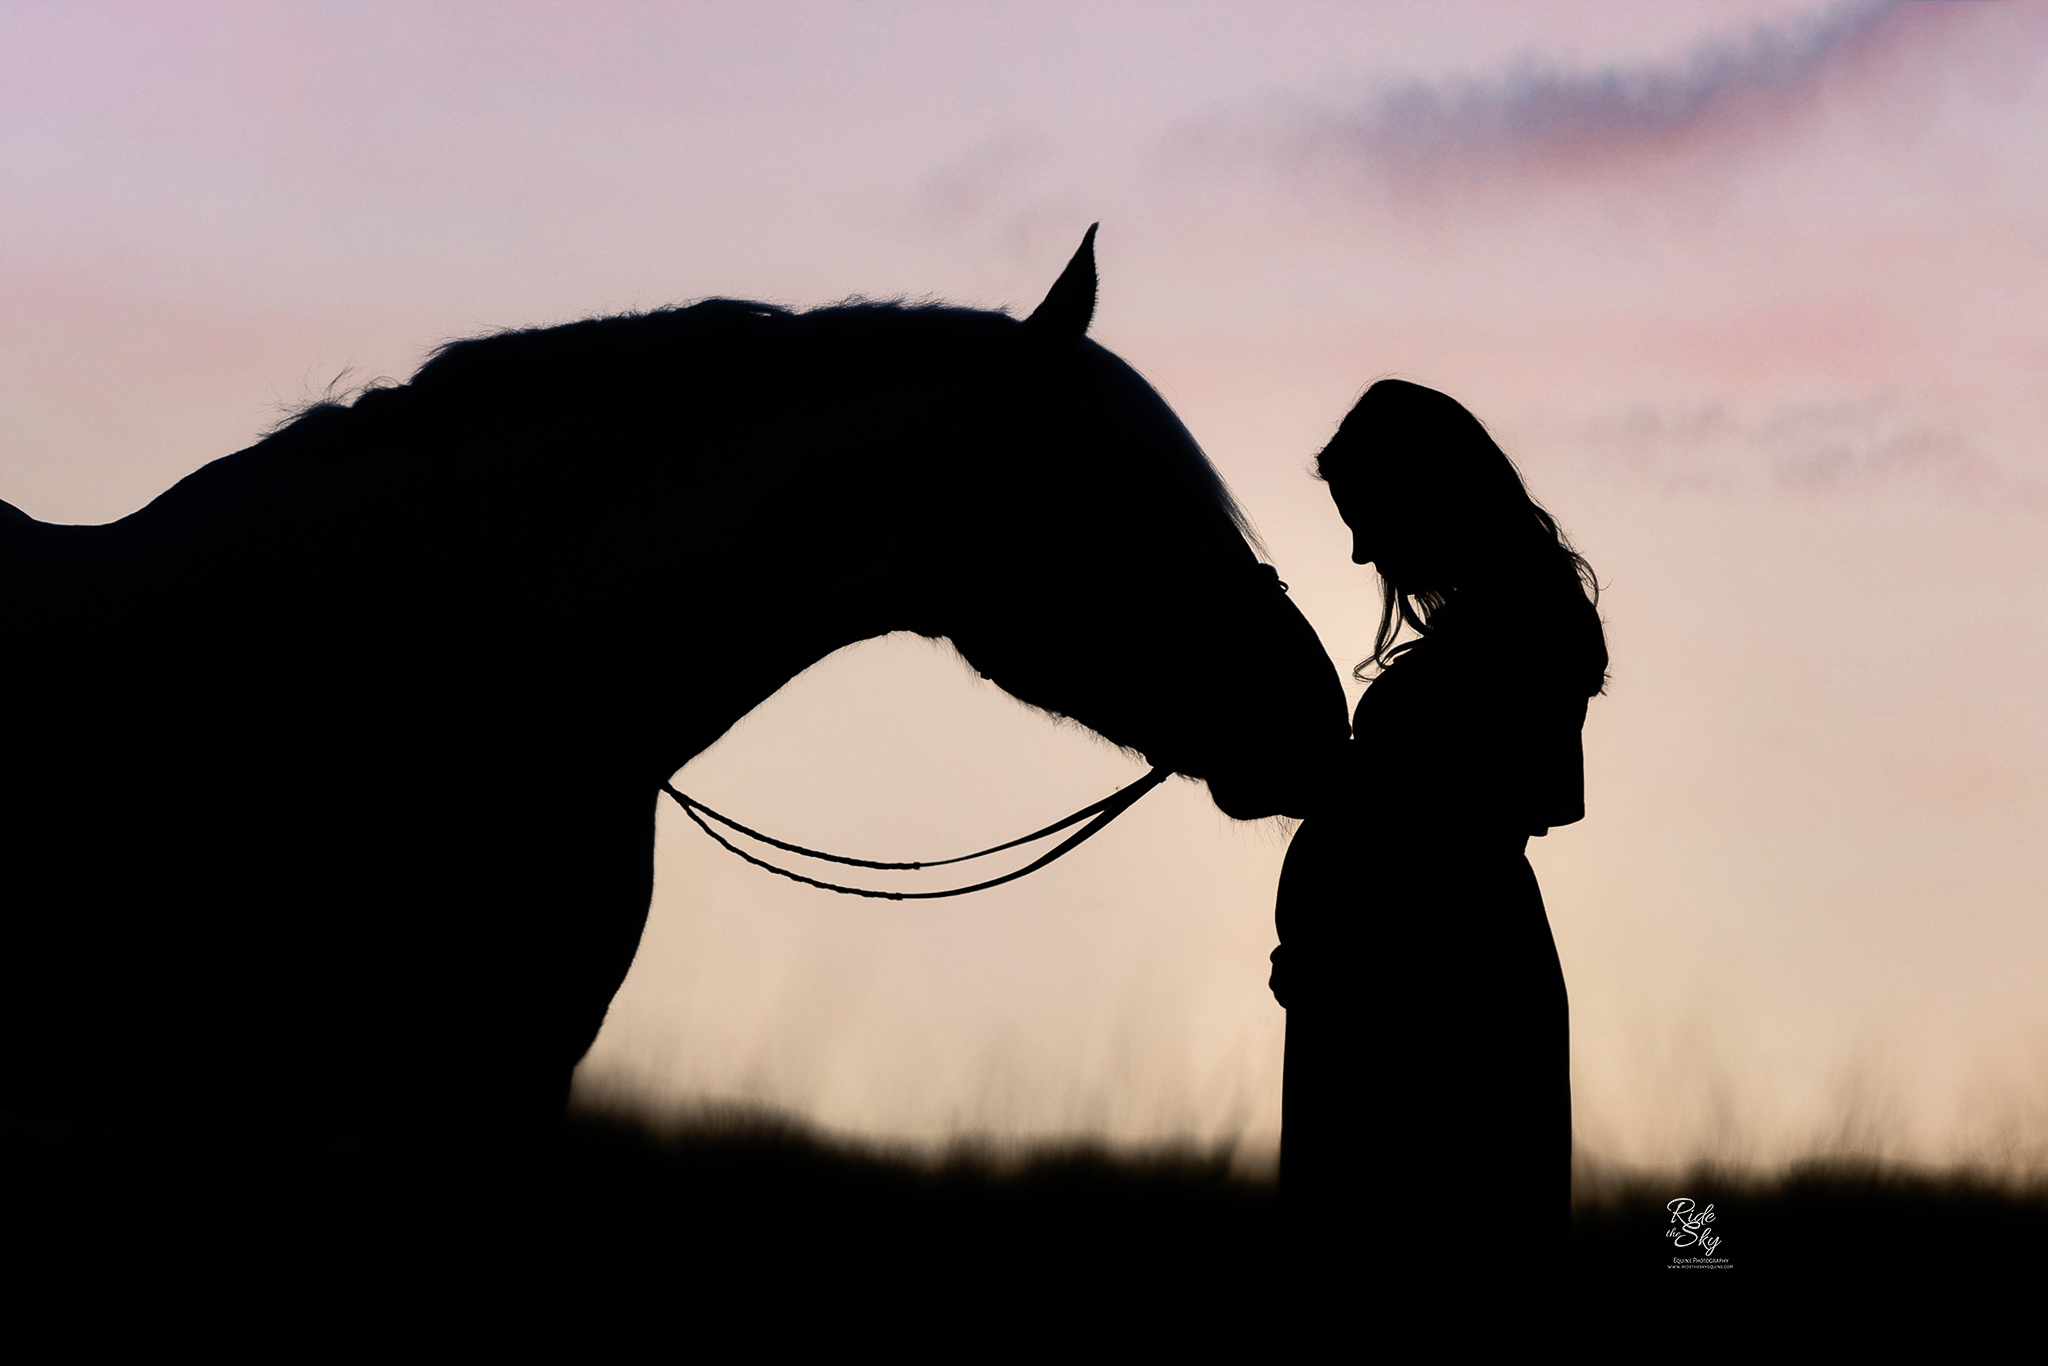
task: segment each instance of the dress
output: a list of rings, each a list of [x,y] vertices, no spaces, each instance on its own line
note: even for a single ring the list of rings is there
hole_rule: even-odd
[[[1519,1250],[1561,1260],[1569,1210],[1571,1136],[1567,989],[1535,878],[1524,855],[1528,838],[1583,816],[1582,725],[1586,711],[1588,645],[1598,646],[1598,617],[1553,595],[1460,600],[1439,613],[1431,633],[1381,673],[1358,704],[1342,797],[1300,827],[1288,852],[1278,895],[1274,990],[1288,1010],[1281,1183],[1290,1207],[1393,1265],[1424,1272],[1453,1265],[1492,1266]]]

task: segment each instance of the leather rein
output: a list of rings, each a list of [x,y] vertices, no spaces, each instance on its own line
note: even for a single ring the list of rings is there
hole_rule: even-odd
[[[1157,765],[1139,780],[1043,828],[989,848],[951,858],[918,862],[874,861],[833,854],[782,841],[738,823],[685,794],[665,780],[660,786],[698,827],[724,849],[748,863],[804,885],[845,895],[898,901],[947,898],[971,894],[1015,881],[1052,863],[1093,836],[1171,775],[1172,770]],[[808,877],[746,852],[713,828],[713,823],[785,852],[847,866],[881,870],[915,871],[973,861],[1045,838],[1083,821],[1088,822],[1035,861],[1006,874],[970,885],[931,891],[887,891],[832,883]]]

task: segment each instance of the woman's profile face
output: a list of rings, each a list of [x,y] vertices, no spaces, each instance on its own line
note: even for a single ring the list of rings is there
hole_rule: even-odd
[[[1382,576],[1413,590],[1448,587],[1445,537],[1423,507],[1389,498],[1386,481],[1373,478],[1373,461],[1361,452],[1337,462],[1325,462],[1324,477],[1340,515],[1353,533],[1352,562],[1362,565],[1373,564]]]

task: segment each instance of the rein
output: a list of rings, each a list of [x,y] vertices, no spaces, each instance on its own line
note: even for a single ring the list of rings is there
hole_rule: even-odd
[[[1045,867],[1089,839],[1172,774],[1170,769],[1158,765],[1137,781],[1041,829],[989,848],[952,858],[919,862],[882,862],[832,854],[781,841],[743,825],[709,808],[664,781],[660,788],[673,798],[692,821],[721,847],[750,864],[802,884],[840,894],[897,901],[947,898],[972,894],[1014,881]],[[1084,821],[1088,823],[1030,864],[998,877],[966,886],[931,891],[899,892],[841,885],[810,878],[755,856],[738,847],[713,828],[712,822],[785,852],[848,866],[882,870],[916,871],[972,861],[1030,843]]]

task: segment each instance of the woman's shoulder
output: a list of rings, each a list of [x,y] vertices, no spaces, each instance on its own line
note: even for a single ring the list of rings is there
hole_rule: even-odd
[[[1508,671],[1522,686],[1587,696],[1599,691],[1608,662],[1600,616],[1574,577],[1568,580],[1521,582],[1462,597],[1444,609],[1442,627],[1425,639],[1434,658],[1445,663],[1458,663],[1480,672]]]

